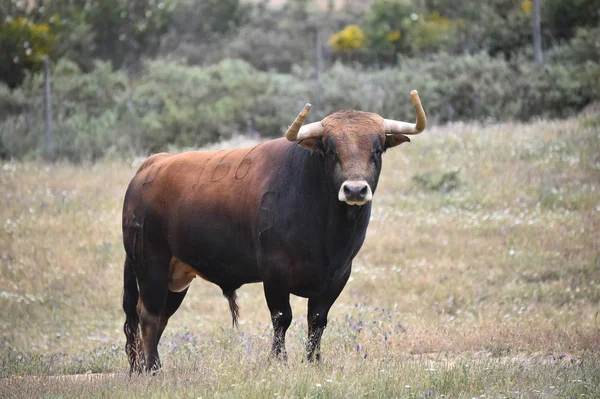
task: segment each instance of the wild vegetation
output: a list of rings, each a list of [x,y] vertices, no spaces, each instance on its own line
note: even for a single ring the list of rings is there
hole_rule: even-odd
[[[570,117],[600,98],[599,0],[542,1],[543,66],[533,63],[531,34],[532,0],[497,0],[482,2],[459,2],[443,0],[381,0],[339,3],[323,1],[291,0],[278,7],[267,1],[248,3],[237,0],[97,1],[43,0],[28,2],[12,0],[0,4],[0,157],[4,159],[37,159],[44,152],[43,57],[51,58],[54,147],[46,152],[46,157],[77,162],[150,153],[176,147],[200,146],[244,132],[258,132],[265,137],[279,137],[305,102],[314,103],[312,118],[320,118],[342,108],[369,110],[393,119],[408,110],[400,100],[412,89],[418,89],[433,122],[462,121],[504,121]]]
[[[600,144],[598,114],[592,111],[561,121],[498,124],[456,123],[430,128],[409,143],[384,155],[384,166],[366,242],[357,258],[350,282],[331,310],[331,320],[324,336],[322,365],[302,361],[306,334],[306,300],[293,298],[294,319],[288,335],[288,363],[272,361],[268,356],[271,327],[260,284],[240,288],[240,330],[232,329],[227,304],[218,288],[201,280],[193,281],[190,293],[168,327],[160,348],[164,369],[157,377],[128,377],[120,304],[123,252],[120,233],[120,209],[125,188],[139,161],[108,160],[83,164],[4,161],[0,166],[0,309],[0,397],[251,397],[367,397],[386,398],[561,397],[588,398],[600,396],[600,331],[598,310],[600,299]]]

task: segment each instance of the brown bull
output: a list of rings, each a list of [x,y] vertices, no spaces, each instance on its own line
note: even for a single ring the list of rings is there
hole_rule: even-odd
[[[288,296],[292,294],[308,298],[308,330],[307,359],[320,359],[320,342],[330,308],[343,289],[350,275],[352,262],[363,243],[371,211],[371,200],[376,189],[382,165],[381,154],[389,148],[411,140],[406,135],[421,133],[427,124],[417,91],[410,94],[418,118],[415,124],[385,119],[376,114],[356,111],[339,111],[317,122],[302,126],[311,105],[305,107],[287,131],[286,138],[269,141],[253,147],[224,151],[194,151],[176,155],[163,153],[151,156],[142,164],[128,187],[123,207],[123,235],[125,251],[123,308],[126,314],[124,329],[127,341],[126,350],[132,371],[156,371],[160,366],[157,345],[169,319],[179,307],[192,281],[197,275],[219,286],[228,299],[234,323],[237,319],[236,291],[242,284],[262,282],[274,329],[272,355],[285,357],[285,334],[293,318]]]

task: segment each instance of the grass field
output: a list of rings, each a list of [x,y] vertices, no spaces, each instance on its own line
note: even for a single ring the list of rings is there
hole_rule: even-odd
[[[323,364],[302,362],[306,330],[306,299],[293,298],[294,321],[288,333],[288,363],[269,360],[271,325],[260,284],[244,286],[238,291],[241,314],[240,330],[233,330],[227,304],[218,287],[197,279],[178,313],[172,318],[159,348],[164,368],[157,377],[127,377],[121,306],[123,252],[120,229],[120,210],[125,189],[136,168],[131,162],[110,161],[84,166],[32,162],[0,163],[0,397],[75,397],[334,398],[338,397],[413,398],[600,398],[600,116],[594,113],[563,121],[481,126],[458,124],[432,128],[384,156],[384,166],[365,246],[357,257],[350,282],[330,312],[330,322],[323,339]]]

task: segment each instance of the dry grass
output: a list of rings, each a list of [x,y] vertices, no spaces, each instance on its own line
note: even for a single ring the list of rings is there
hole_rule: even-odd
[[[241,311],[240,331],[231,331],[227,303],[216,286],[198,280],[168,328],[160,348],[165,370],[159,377],[127,377],[120,303],[123,253],[120,232],[120,208],[127,183],[135,171],[134,165],[113,161],[80,167],[67,164],[5,163],[0,166],[0,397],[138,397],[450,397],[600,397],[600,149],[600,116],[593,114],[567,121],[481,126],[460,124],[434,128],[387,154],[366,243],[356,260],[351,281],[332,309],[330,324],[323,338],[324,363],[316,366],[301,362],[306,330],[306,299],[293,298],[294,322],[289,331],[289,363],[269,362],[270,321],[260,285],[243,286],[239,291]],[[91,378],[50,377],[87,372],[111,374]]]

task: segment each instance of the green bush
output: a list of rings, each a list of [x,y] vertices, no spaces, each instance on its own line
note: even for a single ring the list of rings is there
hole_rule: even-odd
[[[21,159],[37,155],[41,149],[43,144],[43,125],[37,121],[28,113],[24,114],[11,115],[0,122],[0,158],[14,158]]]
[[[573,51],[573,55],[576,61],[581,62],[592,61],[600,64],[600,26],[593,28],[578,28],[575,36],[572,41]]]
[[[18,90],[11,91],[8,86],[0,82],[0,120],[4,119],[10,115],[14,115],[23,112],[27,104],[27,101],[22,91]]]
[[[413,120],[414,113],[408,94],[411,89],[418,89],[431,123],[461,120],[527,120],[535,117],[556,118],[569,116],[600,98],[600,65],[590,61],[581,64],[555,63],[541,67],[527,61],[511,62],[482,53],[457,57],[445,54],[432,55],[428,60],[410,59],[397,66],[374,70],[337,63],[323,73],[317,85],[312,68],[294,67],[289,74],[261,72],[245,61],[227,59],[209,67],[188,66],[185,61],[152,61],[147,63],[142,74],[131,83],[121,71],[113,71],[109,63],[96,63],[92,71],[84,73],[72,62],[60,61],[53,70],[53,111],[56,156],[77,161],[93,160],[111,154],[138,154],[165,150],[171,146],[178,148],[197,147],[247,131],[249,125],[267,137],[280,137],[306,102],[314,103],[309,121],[318,120],[340,109],[355,109],[375,112],[387,118]],[[42,77],[39,73],[28,80],[22,88],[11,91],[0,85],[0,104],[5,111],[0,115],[0,156],[20,158],[41,154],[43,142],[43,124]]]
[[[576,33],[578,28],[591,27],[597,26],[600,21],[600,2],[597,0],[572,0],[568,1],[560,0],[544,0],[542,3],[542,19],[545,29],[554,40],[558,40],[571,39]]]
[[[144,150],[157,151],[165,148],[169,144],[184,147],[201,145],[231,136],[235,132],[244,131],[249,120],[256,116],[256,110],[265,99],[271,77],[266,73],[258,71],[245,62],[237,60],[225,60],[215,65],[207,67],[190,67],[182,63],[155,61],[149,63],[146,72],[138,82],[130,100],[132,109],[140,126],[139,133]],[[271,131],[272,126],[259,120],[257,129]]]
[[[52,70],[52,90],[53,128],[55,156],[76,161],[93,160],[104,156],[106,152],[117,146],[119,135],[116,124],[117,120],[114,114],[126,91],[126,78],[122,72],[114,72],[109,63],[97,62],[91,73],[83,73],[75,63],[62,59]],[[10,93],[6,93],[0,87],[0,103],[8,103],[20,108],[21,114],[0,118],[0,152],[3,156],[19,158],[41,154],[42,150],[44,129],[43,80],[42,74],[37,74],[26,80],[26,84]]]

